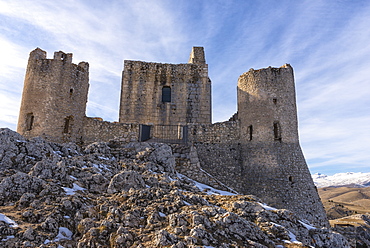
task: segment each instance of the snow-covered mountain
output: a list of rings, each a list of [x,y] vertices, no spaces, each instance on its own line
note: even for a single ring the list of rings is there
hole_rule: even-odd
[[[346,172],[348,173],[338,173],[331,176],[323,175],[325,174],[316,173],[312,175],[313,180],[316,186],[319,187],[327,187],[331,186],[335,187],[344,186],[365,187],[369,187],[370,185],[370,173],[364,173],[360,172],[356,173],[350,172]]]

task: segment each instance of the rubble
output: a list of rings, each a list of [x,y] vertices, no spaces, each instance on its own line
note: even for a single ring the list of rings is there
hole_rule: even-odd
[[[66,247],[170,247],[174,248],[191,247],[337,247],[350,247],[348,241],[341,235],[324,228],[314,227],[288,210],[269,208],[254,196],[232,194],[224,195],[216,193],[223,191],[211,190],[207,191],[198,187],[194,181],[175,171],[175,158],[169,145],[157,143],[127,143],[119,153],[125,155],[117,160],[107,142],[94,143],[82,149],[74,144],[59,144],[46,142],[39,138],[27,140],[18,134],[8,129],[0,129],[0,247]]]

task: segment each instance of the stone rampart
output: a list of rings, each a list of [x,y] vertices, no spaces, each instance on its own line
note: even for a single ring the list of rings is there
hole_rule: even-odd
[[[211,124],[188,124],[188,141],[191,143],[199,142],[206,143],[238,143],[240,137],[239,122],[237,121],[225,121],[227,122],[222,122]]]
[[[86,144],[92,143],[98,141],[107,142],[110,140],[115,139],[124,142],[133,142],[138,141],[139,133],[139,124],[128,124],[124,123],[112,122],[103,121],[98,118],[84,117],[83,139],[83,143]]]
[[[195,144],[200,164],[201,169],[209,173],[222,183],[242,194],[250,194],[255,195],[260,198],[266,203],[277,208],[285,208],[291,210],[301,217],[316,225],[323,226],[327,226],[328,224],[325,212],[313,182],[306,164],[301,150],[299,144],[290,144],[277,142],[270,145],[262,144],[264,143],[254,144],[250,143],[244,144],[237,143],[233,144],[223,144],[199,143]]]

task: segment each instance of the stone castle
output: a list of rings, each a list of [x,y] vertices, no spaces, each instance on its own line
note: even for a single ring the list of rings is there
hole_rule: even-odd
[[[202,182],[209,175],[220,185],[235,190],[240,193],[256,195],[268,204],[278,208],[287,208],[312,223],[322,226],[327,226],[326,215],[302,153],[299,142],[294,76],[292,68],[288,63],[279,68],[251,69],[239,77],[237,88],[238,111],[229,121],[211,124],[211,81],[208,76],[208,69],[203,47],[193,47],[188,63],[180,64],[171,64],[136,61],[124,61],[119,116],[119,122],[107,122],[99,118],[86,117],[86,107],[89,84],[89,64],[81,61],[78,65],[72,63],[72,53],[55,52],[54,59],[46,59],[46,52],[38,48],[30,53],[25,80],[17,131],[28,138],[39,136],[54,142],[75,142],[83,145],[99,141],[119,140],[119,142],[149,142],[153,141],[174,144],[173,148],[180,160],[187,152],[188,164],[183,164],[179,171],[192,178]]]

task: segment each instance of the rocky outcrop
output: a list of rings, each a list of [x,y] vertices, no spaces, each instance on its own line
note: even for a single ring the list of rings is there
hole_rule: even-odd
[[[74,144],[58,144],[46,142],[39,138],[28,140],[8,129],[0,129],[0,247],[7,247],[142,247],[309,247],[349,247],[347,240],[341,235],[332,231],[311,226],[307,221],[299,219],[295,214],[287,210],[270,208],[254,196],[232,194],[202,185],[176,172],[175,168],[176,162],[171,147],[165,144],[151,143],[129,143],[121,146],[118,157],[112,142],[106,143],[94,143],[84,148],[80,148]]]

